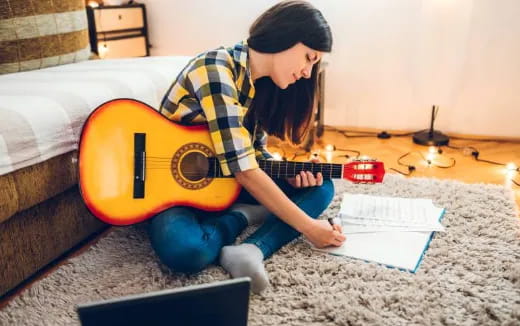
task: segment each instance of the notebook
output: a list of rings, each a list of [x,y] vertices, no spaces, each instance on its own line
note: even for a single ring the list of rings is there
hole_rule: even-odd
[[[345,256],[382,264],[415,273],[418,268],[435,232],[444,231],[444,228],[440,222],[445,213],[445,209],[436,207],[430,199],[417,199],[393,197],[389,197],[344,193],[339,214],[340,223],[347,239],[341,247],[331,247],[317,250],[324,251],[334,255]]]

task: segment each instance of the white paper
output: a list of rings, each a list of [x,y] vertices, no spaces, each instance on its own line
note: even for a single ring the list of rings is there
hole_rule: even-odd
[[[374,196],[359,194],[354,195],[346,193],[344,195],[339,214],[343,224],[357,224],[363,226],[375,226],[380,228],[386,226],[408,228],[425,231],[442,231],[443,228],[438,219],[443,210],[442,208],[435,207],[430,199],[416,199],[393,197],[388,197]]]
[[[420,261],[421,257],[430,237],[431,232],[376,232],[372,233],[365,233],[347,234],[347,239],[341,247],[332,247],[319,250],[338,255],[347,256],[368,261],[375,262],[394,267],[401,268],[414,272]]]
[[[343,234],[363,233],[380,232],[433,232],[431,231],[443,232],[444,228],[439,223],[440,227],[422,226],[368,226],[352,224],[342,224]]]
[[[412,199],[406,198],[373,196],[356,194],[344,194],[339,214],[343,231],[347,238],[342,247],[331,247],[318,250],[337,255],[342,255],[404,269],[415,272],[423,254],[434,231],[445,231],[439,220],[444,213],[444,209],[434,206],[431,199]]]

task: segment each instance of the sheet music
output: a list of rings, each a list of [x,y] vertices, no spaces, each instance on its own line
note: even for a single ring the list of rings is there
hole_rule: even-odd
[[[361,232],[380,231],[402,231],[406,229],[417,231],[443,231],[444,229],[438,220],[439,215],[441,214],[443,209],[434,206],[431,199],[417,199],[394,197],[389,197],[375,196],[360,194],[351,194],[345,193],[343,199],[340,211],[340,215],[341,221],[345,226],[352,225],[351,229],[356,229]]]
[[[339,247],[329,247],[321,249],[315,249],[337,255],[351,257],[408,270],[415,273],[428,246],[434,231],[440,231],[445,230],[439,221],[445,213],[445,209],[436,207],[430,199],[414,199],[394,197],[386,197],[355,194],[344,194],[339,214],[344,234],[347,234],[347,240]]]

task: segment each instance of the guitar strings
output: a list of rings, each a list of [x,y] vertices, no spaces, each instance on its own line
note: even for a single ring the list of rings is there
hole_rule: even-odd
[[[267,169],[260,167],[260,168],[266,172],[268,172],[271,174],[277,174],[284,175],[282,174],[292,175],[296,175],[300,173],[302,171],[309,171],[309,172],[326,174],[333,173],[338,173],[344,170],[339,169],[333,169],[313,170],[299,169],[287,170],[287,171],[283,169]],[[148,165],[147,164],[146,169],[161,169],[170,170],[171,166],[170,165],[166,166],[160,166]],[[185,172],[188,173],[193,173],[191,172]],[[208,168],[208,170],[212,170],[210,169]],[[220,169],[217,171],[221,171]],[[195,173],[197,172],[192,172]]]
[[[304,166],[300,167],[296,167],[290,168],[288,166],[282,165],[278,165],[280,166],[272,166],[270,167],[260,166],[260,168],[273,171],[282,171],[280,170],[288,171],[307,170],[316,172],[329,171],[341,171],[344,169],[340,167],[316,167],[312,168],[310,167],[308,168]],[[169,162],[168,164],[156,163],[147,161],[147,168],[151,167],[158,168],[171,168],[171,164]]]
[[[339,177],[344,168],[344,164],[332,163],[297,162],[277,161],[268,161],[267,160],[259,162],[259,167],[269,174],[278,176],[279,177],[293,177],[299,174],[295,169],[310,170],[315,173],[322,173],[322,175],[331,177],[335,176]],[[147,156],[146,161],[147,165],[145,170],[160,170],[167,171],[171,170],[171,157]],[[182,174],[187,177],[195,177],[202,178],[210,176],[222,176],[222,171],[218,167],[218,162],[216,158],[212,157],[208,157],[208,163],[214,166],[213,175],[208,175],[197,171],[191,172],[186,171]],[[358,170],[360,174],[363,174],[362,170],[366,171],[374,169],[373,168],[365,168]],[[292,174],[289,170],[289,165],[293,165]],[[374,167],[368,163],[361,163]],[[349,170],[353,170],[353,168],[345,167]],[[302,166],[298,168],[297,164],[301,164]],[[268,166],[264,166],[267,162]]]
[[[291,164],[297,165],[298,164],[302,164],[303,166],[308,165],[316,167],[317,166],[322,166],[341,169],[342,167],[343,169],[343,164],[335,163],[323,163],[301,162],[294,162],[274,161],[269,161],[269,165],[270,164],[274,166],[278,166],[277,165],[285,167]],[[161,158],[147,157],[146,160],[147,162],[156,163],[169,163],[171,162],[171,158]],[[217,160],[211,159],[207,162],[213,163]],[[265,160],[258,163],[260,164],[264,164]]]
[[[341,169],[342,167],[343,169],[343,164],[335,163],[323,163],[301,162],[295,162],[273,161],[269,161],[269,164],[274,165],[284,166],[291,164],[297,165],[297,164],[316,166],[323,166]],[[171,162],[171,158],[163,158],[149,157],[150,156],[146,157],[146,162],[157,163],[169,163]],[[216,161],[215,159],[209,159],[208,162],[212,163]],[[265,160],[258,163],[260,164],[264,164]]]
[[[322,168],[320,171],[312,171],[315,173],[322,173],[323,178],[339,178],[343,177],[343,164],[331,163],[296,162],[274,161],[276,162],[267,162],[278,164],[278,170],[275,165],[267,168],[260,166],[260,168],[273,177],[284,177],[294,177],[300,173],[295,171],[291,173],[286,169],[286,171],[282,171],[285,166],[291,163],[295,163],[312,164],[310,165],[318,164],[329,167],[330,169],[325,168],[325,172]],[[229,176],[223,176],[221,170],[219,169],[218,162],[215,158],[209,158],[209,161],[215,169],[211,174],[207,174],[211,169],[202,173],[198,171],[190,172],[186,171],[182,173],[186,178],[194,177],[194,182],[204,178],[225,177],[231,177]],[[161,164],[153,166],[151,162],[147,167],[147,171],[150,170],[166,172],[170,172],[171,168],[171,164],[165,165]],[[356,171],[358,176],[362,176],[363,175],[368,176],[374,168],[369,169],[365,167],[365,169]],[[352,172],[355,169],[351,167],[346,167],[346,171]],[[370,182],[370,180],[356,178],[365,182]],[[371,165],[370,163],[365,165]]]
[[[300,173],[295,170],[299,167],[294,167],[291,172],[288,166],[289,162],[280,162],[273,166],[261,166],[263,164],[259,164],[261,169],[268,173],[273,175],[294,177]],[[322,165],[318,170],[316,166],[309,166],[308,170],[312,170],[312,172],[317,173],[322,173],[322,175],[330,175],[331,178],[333,174],[336,175],[341,174],[343,167],[341,164],[333,164],[329,165]],[[146,169],[155,170],[171,170],[171,164],[160,164],[165,162],[161,161],[160,162],[147,160],[147,164]],[[187,171],[182,174],[188,176],[204,176],[199,172],[187,172]],[[217,167],[216,161],[212,159],[213,163],[213,167]],[[217,174],[221,174],[223,172],[219,169],[212,172],[218,171]],[[304,164],[301,169],[305,170],[307,168]],[[301,162],[307,164],[316,164],[314,163]]]
[[[328,173],[332,171],[333,172],[339,172],[344,170],[341,168],[329,168],[311,169],[307,169],[304,167],[301,168],[285,169],[284,166],[276,167],[265,167],[259,166],[263,170],[267,170],[271,172],[274,172],[282,174],[283,173],[288,173],[290,172],[295,173],[301,171],[309,171],[317,173],[317,172]],[[159,169],[171,169],[171,164],[164,165],[162,164],[157,164],[149,163],[151,164],[147,164],[146,168]],[[357,170],[360,171],[369,171],[373,169],[368,169],[366,170]]]

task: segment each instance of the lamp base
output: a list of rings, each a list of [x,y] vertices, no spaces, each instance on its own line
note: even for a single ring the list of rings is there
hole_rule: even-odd
[[[414,143],[421,145],[432,146],[441,146],[448,145],[449,141],[449,136],[443,134],[443,133],[435,131],[430,135],[430,131],[427,130],[425,131],[418,132],[413,135],[413,139]]]

